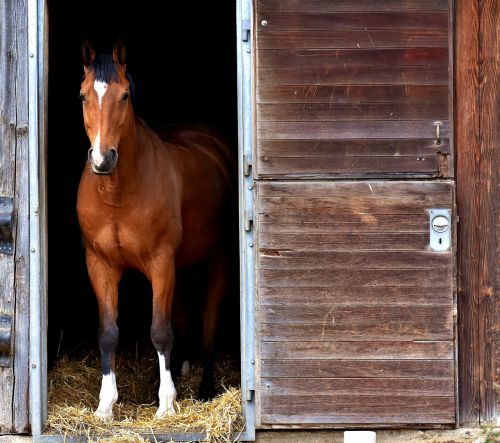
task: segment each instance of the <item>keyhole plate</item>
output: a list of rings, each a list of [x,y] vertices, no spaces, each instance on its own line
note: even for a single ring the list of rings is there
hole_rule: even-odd
[[[430,243],[430,247],[432,251],[440,252],[449,251],[451,247],[452,230],[451,215],[451,209],[429,209],[429,223]]]

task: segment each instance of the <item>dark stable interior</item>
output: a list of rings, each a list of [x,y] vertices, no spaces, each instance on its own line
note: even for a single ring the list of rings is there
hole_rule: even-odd
[[[127,68],[134,81],[136,90],[135,112],[153,128],[176,122],[190,122],[207,124],[217,129],[230,141],[237,155],[235,1],[161,2],[149,1],[135,2],[90,0],[79,6],[65,0],[50,0],[49,5],[49,86],[48,109],[48,236],[49,240],[48,281],[48,345],[49,370],[57,358],[65,354],[79,354],[97,348],[98,314],[96,301],[87,276],[84,253],[76,211],[77,189],[90,144],[84,130],[79,92],[83,74],[81,59],[81,44],[86,37],[92,42],[98,54],[111,52],[117,37],[122,38],[127,47]],[[120,337],[118,352],[153,352],[149,336],[151,313],[151,290],[149,281],[139,273],[127,272],[120,285],[119,319]],[[217,352],[239,356],[239,293],[237,221],[235,221],[234,252],[232,258],[230,287],[222,311]],[[198,345],[201,333],[201,303],[198,298],[203,289],[204,274],[200,269],[193,269],[178,278],[181,285],[183,281],[196,282],[200,290],[192,289],[189,295],[194,317],[193,336]],[[199,346],[194,348],[196,356],[200,355]]]

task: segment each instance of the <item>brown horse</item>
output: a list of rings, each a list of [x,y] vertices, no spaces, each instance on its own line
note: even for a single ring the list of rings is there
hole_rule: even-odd
[[[113,405],[118,397],[114,365],[118,336],[118,285],[123,272],[128,269],[139,270],[151,281],[153,291],[151,338],[159,357],[160,379],[158,417],[174,413],[175,390],[170,371],[170,357],[173,344],[172,311],[176,270],[206,260],[209,267],[208,285],[203,318],[203,343],[205,363],[200,395],[205,398],[213,395],[213,343],[221,301],[226,288],[226,265],[223,250],[223,235],[227,227],[227,211],[231,185],[232,160],[227,146],[212,130],[199,126],[172,127],[162,131],[160,137],[134,114],[132,103],[133,84],[126,70],[124,46],[120,43],[115,46],[112,55],[95,56],[95,50],[85,42],[82,48],[84,75],[80,93],[83,104],[84,125],[91,144],[87,163],[80,181],[77,204],[78,218],[85,241],[88,273],[98,301],[100,322],[99,335],[103,375],[97,415],[104,418],[111,417]]]

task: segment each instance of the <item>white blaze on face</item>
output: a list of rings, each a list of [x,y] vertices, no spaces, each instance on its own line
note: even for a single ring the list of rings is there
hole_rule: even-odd
[[[165,356],[159,353],[158,352],[159,361],[160,377],[159,400],[159,407],[156,413],[156,417],[161,418],[166,414],[171,415],[175,415],[174,403],[176,396],[176,391],[171,375],[170,370],[167,370],[166,367]]]
[[[98,97],[99,106],[100,110],[102,106],[102,101],[109,85],[105,82],[95,80],[94,83],[94,88],[96,92]]]
[[[96,166],[100,166],[104,160],[104,157],[101,152],[100,147],[100,130],[99,130],[95,139],[94,140],[92,147],[92,157],[93,161]]]
[[[100,393],[99,396],[99,405],[95,413],[99,417],[105,419],[111,418],[113,415],[113,406],[116,401],[118,397],[118,393],[116,383],[116,377],[114,372],[110,370],[110,373],[106,375],[103,375]]]

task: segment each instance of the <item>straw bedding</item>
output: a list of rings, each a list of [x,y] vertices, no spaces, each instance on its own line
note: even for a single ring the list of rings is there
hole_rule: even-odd
[[[240,393],[240,375],[237,363],[228,356],[218,359],[215,364],[217,397],[208,402],[201,402],[194,399],[202,374],[202,364],[197,364],[192,368],[191,375],[176,382],[177,400],[175,407],[177,414],[160,419],[155,418],[159,382],[157,372],[157,358],[155,353],[144,357],[126,357],[117,355],[116,368],[119,399],[114,408],[114,419],[105,421],[94,416],[93,411],[97,408],[101,377],[99,357],[93,353],[79,359],[64,357],[58,361],[48,377],[49,413],[46,432],[75,436],[86,436],[89,442],[110,443],[133,443],[150,441],[142,437],[147,434],[155,441],[154,435],[169,432],[202,432],[205,436],[205,441],[214,442],[229,442],[234,434],[238,434],[244,427],[241,414]]]

